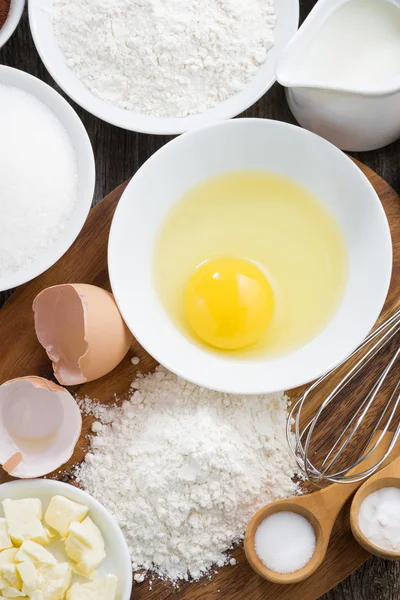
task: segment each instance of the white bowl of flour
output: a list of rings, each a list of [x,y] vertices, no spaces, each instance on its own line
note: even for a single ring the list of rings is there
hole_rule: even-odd
[[[99,118],[124,129],[153,134],[179,134],[210,123],[234,117],[254,104],[275,83],[275,65],[284,48],[296,32],[299,18],[299,0],[204,0],[170,0],[166,4],[151,0],[143,0],[139,2],[91,0],[83,3],[79,0],[29,0],[30,25],[37,49],[46,67],[57,83],[74,101]]]

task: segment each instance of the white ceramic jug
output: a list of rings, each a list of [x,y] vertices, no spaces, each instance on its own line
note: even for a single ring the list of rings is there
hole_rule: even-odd
[[[319,0],[315,7],[292,40],[285,49],[277,64],[276,75],[278,82],[285,86],[288,103],[293,114],[301,126],[322,136],[344,150],[359,151],[372,150],[387,145],[400,137],[400,61],[392,74],[385,79],[384,68],[380,77],[373,76],[366,86],[344,77],[342,83],[336,74],[335,81],[329,82],[329,74],[321,78],[310,76],[310,69],[304,68],[307,54],[311,45],[320,31],[325,35],[324,27],[332,17],[338,17],[336,11],[343,9],[345,4],[362,0]],[[386,3],[386,7],[399,12],[400,20],[400,0],[374,0],[374,10]],[[374,44],[380,43],[373,37],[365,42],[371,44],[370,49],[374,52]],[[340,37],[332,48],[332,53],[336,53],[342,42]],[[364,65],[364,78],[367,70],[369,65]],[[343,58],[343,73],[346,68],[346,62]],[[361,22],[356,34],[360,35]],[[344,21],[343,28],[348,25]],[[357,53],[357,45],[353,50]]]

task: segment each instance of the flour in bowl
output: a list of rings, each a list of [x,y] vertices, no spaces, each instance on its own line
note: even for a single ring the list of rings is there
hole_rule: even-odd
[[[54,30],[59,45],[65,55],[68,65],[91,92],[109,104],[148,115],[181,117],[201,113],[241,91],[252,78],[266,59],[268,50],[274,43],[275,14],[272,0],[84,0],[55,0],[53,15]]]
[[[270,501],[295,495],[299,491],[293,480],[294,468],[286,441],[287,397],[283,394],[271,394],[256,396],[236,396],[210,391],[187,382],[159,366],[154,373],[137,379],[133,383],[130,398],[119,407],[108,408],[90,400],[83,400],[80,406],[100,419],[92,427],[97,436],[92,439],[91,448],[77,476],[78,482],[115,516],[122,528],[130,549],[134,570],[153,571],[160,576],[175,581],[181,579],[199,579],[215,565],[221,566],[230,562],[227,551],[242,539],[247,523],[257,509]]]

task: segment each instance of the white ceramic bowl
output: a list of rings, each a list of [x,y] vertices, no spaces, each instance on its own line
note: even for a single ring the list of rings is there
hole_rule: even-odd
[[[16,272],[0,277],[0,291],[4,291],[28,282],[48,269],[59,260],[72,244],[82,229],[90,209],[94,191],[95,179],[95,167],[93,151],[88,135],[79,117],[68,103],[61,95],[39,79],[19,70],[0,65],[0,83],[17,87],[34,95],[53,111],[65,128],[71,140],[75,152],[78,169],[78,197],[69,220],[60,236],[51,244],[40,253],[36,260]]]
[[[234,117],[254,104],[275,82],[275,65],[284,48],[296,32],[299,20],[299,0],[280,0],[276,2],[277,25],[275,31],[275,46],[269,50],[267,59],[253,79],[243,91],[202,114],[180,118],[153,117],[122,109],[108,104],[95,96],[83,85],[75,74],[66,64],[65,57],[58,45],[54,33],[51,17],[54,0],[29,0],[29,15],[32,34],[37,49],[47,69],[57,83],[72,99],[89,112],[107,122],[128,130],[152,134],[178,134],[214,122]]]
[[[14,32],[18,25],[21,19],[23,12],[25,4],[25,0],[11,0],[10,5],[10,9],[6,21],[3,26],[0,30],[0,49],[7,42]]]
[[[365,176],[349,158],[329,142],[306,130],[281,122],[257,119],[242,119],[221,123],[188,133],[170,142],[150,158],[135,175],[121,198],[112,224],[109,243],[109,270],[113,292],[126,323],[139,342],[151,355],[166,367],[186,379],[206,387],[226,392],[249,394],[289,389],[317,378],[350,354],[369,332],[380,312],[387,294],[392,269],[392,248],[389,228],[380,200]],[[287,176],[305,186],[331,210],[342,228],[348,248],[349,262],[348,281],[340,307],[323,331],[311,342],[297,351],[272,360],[234,360],[207,351],[189,340],[178,331],[166,313],[159,299],[154,280],[153,252],[161,224],[171,207],[188,189],[208,177],[228,171],[242,169],[261,169]]]
[[[89,515],[100,529],[105,540],[106,558],[97,570],[97,577],[101,578],[107,574],[115,574],[118,578],[118,589],[117,600],[130,600],[132,587],[132,569],[130,555],[125,539],[119,526],[115,520],[110,514],[100,503],[87,493],[73,486],[58,481],[41,479],[31,479],[33,480],[14,481],[0,485],[0,516],[3,516],[1,502],[5,499],[39,498],[43,504],[43,511],[45,511],[52,496],[59,494],[89,507],[90,511]]]

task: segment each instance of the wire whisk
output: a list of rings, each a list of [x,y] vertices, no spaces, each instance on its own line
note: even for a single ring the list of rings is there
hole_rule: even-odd
[[[400,401],[400,347],[397,340],[400,329],[400,309],[372,332],[358,348],[345,360],[310,386],[292,406],[287,420],[287,437],[290,448],[303,475],[310,481],[319,486],[327,482],[350,483],[364,480],[376,471],[388,457],[400,436],[400,418],[398,412]],[[329,413],[328,406],[332,410],[335,400],[343,408],[343,401],[339,397],[350,383],[362,374],[367,365],[374,367],[371,363],[385,346],[393,342],[393,355],[378,372],[371,389],[361,396],[361,400],[354,412],[350,409],[344,428],[332,445],[326,456],[321,459],[318,452],[313,451],[313,441],[323,418],[334,419],[335,415]],[[367,438],[361,445],[362,449],[357,459],[349,465],[343,466],[342,462],[357,439],[357,435],[363,438],[363,426],[370,411],[381,410],[372,428],[372,432],[368,431]],[[387,431],[393,431],[393,437],[383,457],[374,466],[352,475],[348,472],[354,469],[378,447]],[[311,398],[314,402],[319,393],[322,400],[314,416],[304,418],[304,414],[309,409]],[[349,364],[349,369],[338,383],[335,382],[335,372],[345,364]],[[377,397],[381,398],[384,393],[389,397],[382,405],[376,403]],[[377,430],[381,433],[371,447],[372,439]],[[331,391],[324,395],[325,386],[332,386]],[[330,432],[333,436],[335,422],[331,422]],[[387,386],[391,391],[387,392]]]

